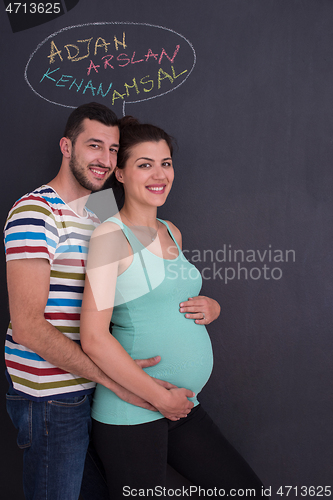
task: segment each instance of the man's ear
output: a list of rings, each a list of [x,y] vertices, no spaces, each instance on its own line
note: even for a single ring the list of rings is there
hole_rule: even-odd
[[[123,179],[123,174],[122,170],[117,167],[116,166],[114,173],[117,180],[122,183],[124,182]]]
[[[64,157],[69,158],[71,157],[72,145],[72,143],[70,139],[66,137],[62,137],[60,141],[60,148],[62,153]]]

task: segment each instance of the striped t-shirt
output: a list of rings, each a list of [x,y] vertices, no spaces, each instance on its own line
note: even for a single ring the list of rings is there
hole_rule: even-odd
[[[69,338],[79,343],[80,311],[84,286],[85,270],[89,241],[93,230],[99,223],[98,217],[86,209],[86,216],[80,217],[66,204],[50,186],[43,186],[19,199],[14,205],[9,213],[4,230],[6,260],[33,258],[47,259],[51,265],[49,295],[44,315],[47,321]],[[45,399],[64,398],[92,392],[95,387],[95,383],[65,371],[51,364],[24,346],[14,342],[10,323],[7,332],[5,346],[5,357],[7,372],[16,391],[31,399]]]

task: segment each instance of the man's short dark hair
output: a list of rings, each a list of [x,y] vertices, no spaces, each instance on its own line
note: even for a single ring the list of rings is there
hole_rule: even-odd
[[[91,102],[82,105],[76,108],[70,115],[67,121],[66,128],[65,126],[64,136],[71,140],[73,146],[78,136],[83,130],[83,121],[87,118],[91,120],[95,120],[107,126],[119,126],[119,122],[117,117],[115,113],[110,109],[102,104],[95,102]]]

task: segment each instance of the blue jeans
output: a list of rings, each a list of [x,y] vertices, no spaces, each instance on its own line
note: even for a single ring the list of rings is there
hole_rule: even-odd
[[[24,450],[23,465],[23,485],[26,500],[77,500],[79,497],[91,425],[90,410],[90,395],[40,402],[33,401],[16,394],[11,388],[7,395],[7,410],[14,425],[18,430],[17,445]]]

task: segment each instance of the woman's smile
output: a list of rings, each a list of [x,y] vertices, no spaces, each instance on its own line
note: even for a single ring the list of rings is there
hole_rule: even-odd
[[[161,185],[157,184],[153,184],[155,185],[150,185],[146,186],[146,190],[147,189],[154,194],[164,194],[166,185],[164,184]]]
[[[169,147],[165,140],[149,141],[137,144],[131,148],[130,154],[123,169],[116,169],[116,177],[124,186],[126,203],[135,201],[141,204],[147,204],[156,207],[164,204],[172,186],[174,177],[174,173],[171,155]],[[153,196],[147,196],[147,191]]]

